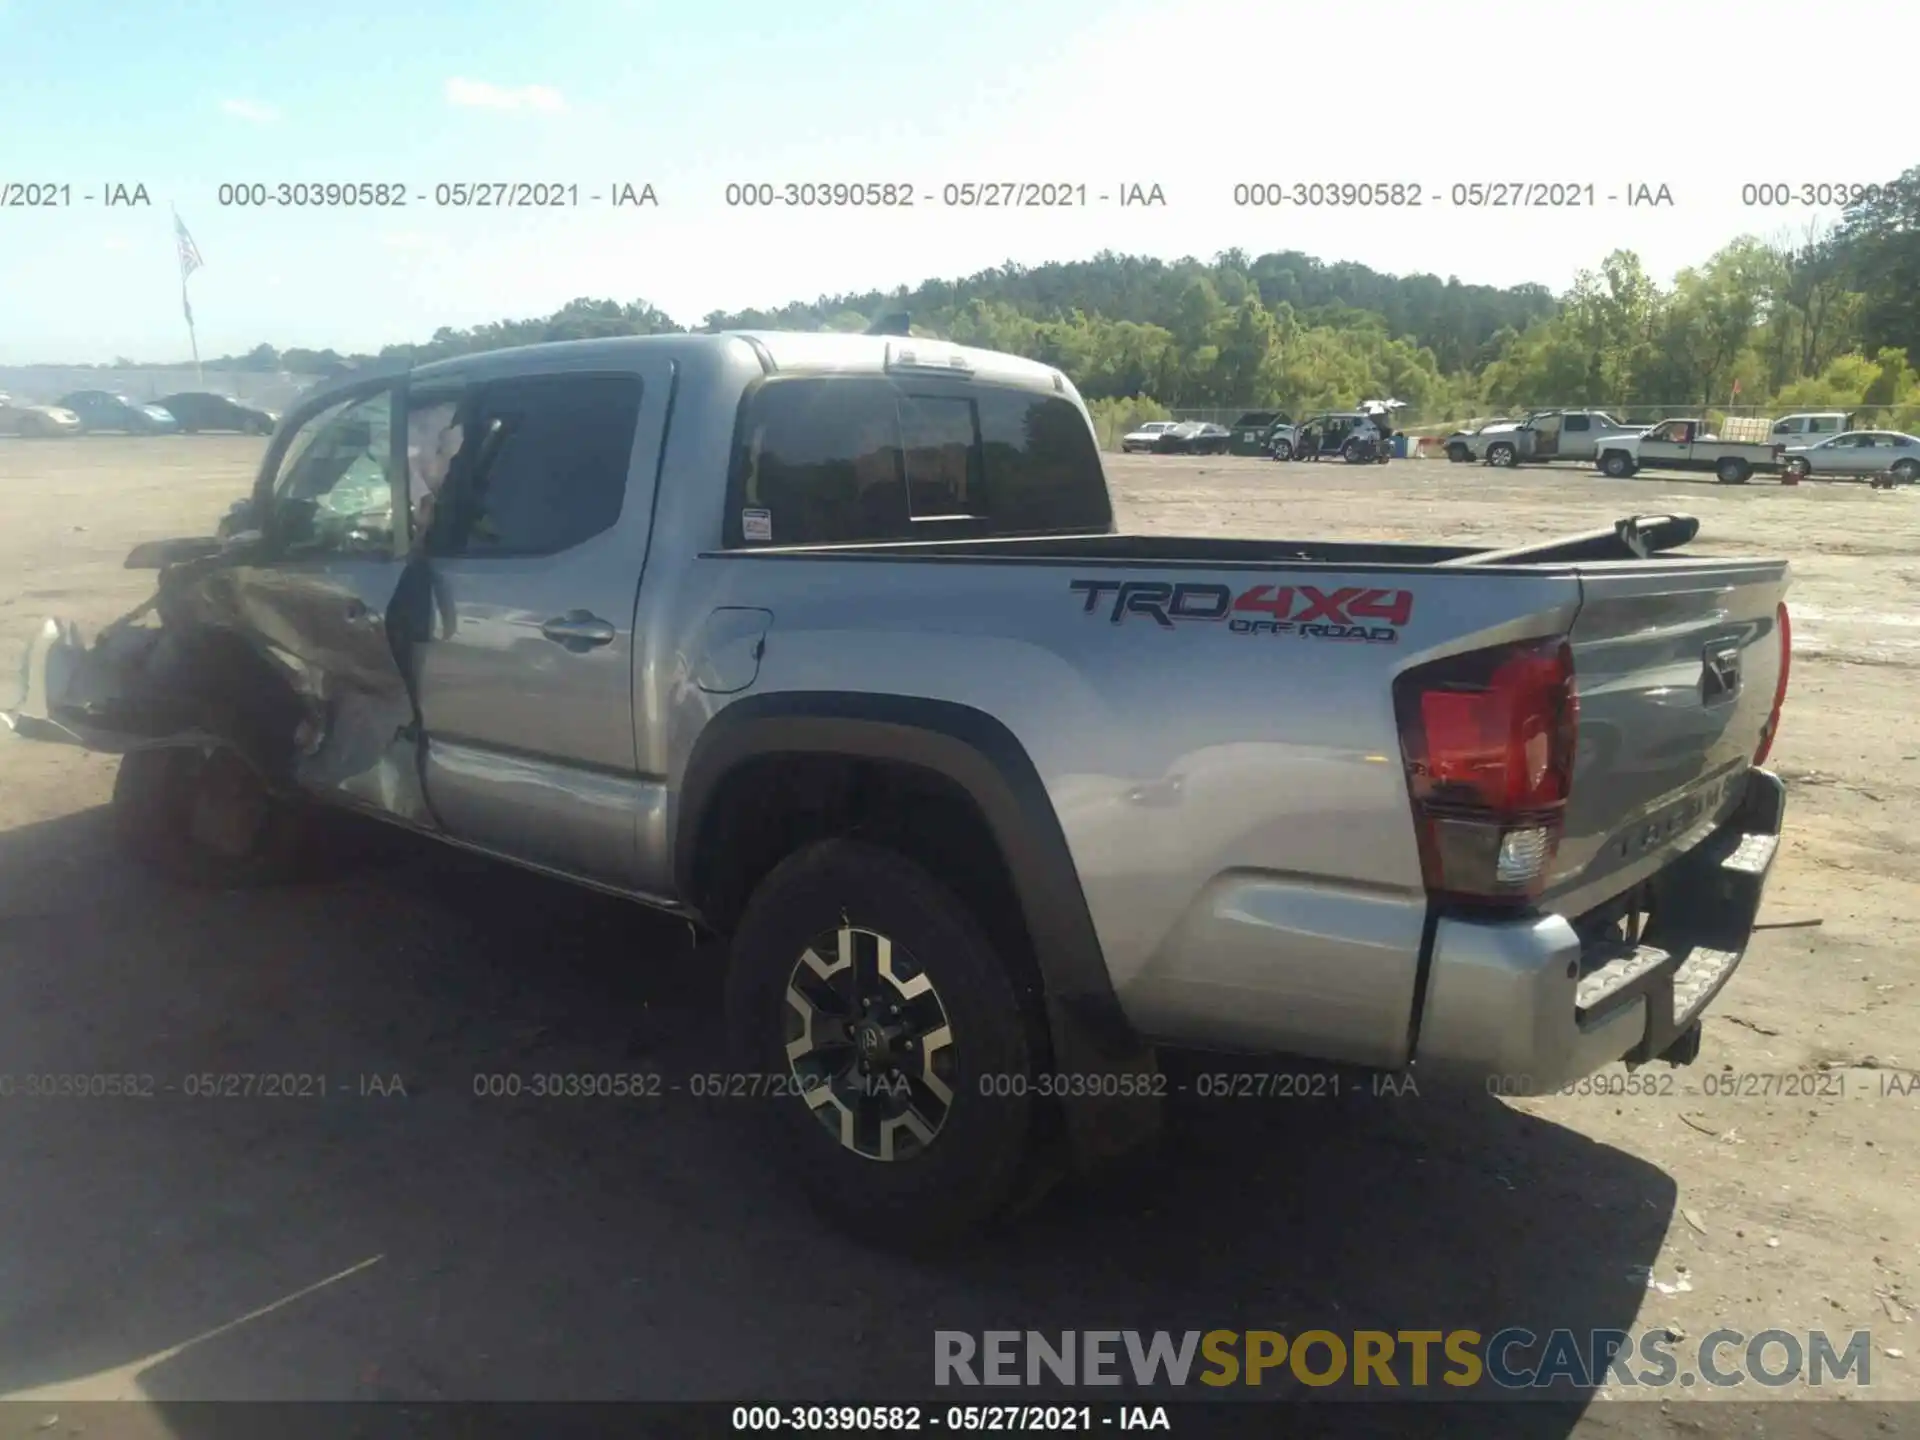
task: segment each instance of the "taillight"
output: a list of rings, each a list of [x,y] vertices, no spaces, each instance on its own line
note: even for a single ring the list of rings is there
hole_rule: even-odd
[[[1399,732],[1419,841],[1425,886],[1432,895],[1482,902],[1527,903],[1542,891],[1561,837],[1574,764],[1578,709],[1571,647],[1562,640],[1526,642],[1448,658],[1409,670],[1396,680],[1394,690]]]
[[[1780,649],[1779,670],[1773,704],[1752,762],[1756,768],[1765,762],[1777,736],[1788,687],[1792,649],[1790,618],[1787,606],[1783,600],[1777,608],[1776,620]]]

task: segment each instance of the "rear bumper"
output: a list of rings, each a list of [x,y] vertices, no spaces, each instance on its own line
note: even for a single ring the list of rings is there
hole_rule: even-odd
[[[1558,915],[1503,922],[1442,919],[1437,922],[1415,1053],[1418,1072],[1439,1072],[1480,1083],[1499,1094],[1544,1094],[1619,1059],[1639,1064],[1678,1050],[1743,959],[1779,843],[1786,790],[1777,775],[1755,769],[1739,809],[1710,837],[1653,879],[1653,918],[1639,944],[1583,944],[1572,923]]]

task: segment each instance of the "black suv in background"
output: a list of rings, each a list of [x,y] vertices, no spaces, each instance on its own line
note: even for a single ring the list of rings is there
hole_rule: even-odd
[[[157,403],[177,420],[181,429],[189,433],[203,431],[234,431],[246,434],[271,435],[279,418],[273,413],[214,393],[204,392],[186,392],[165,397]]]

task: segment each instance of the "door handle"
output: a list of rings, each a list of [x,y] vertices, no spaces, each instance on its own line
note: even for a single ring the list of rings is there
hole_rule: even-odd
[[[614,625],[584,610],[575,610],[549,620],[542,625],[541,632],[545,637],[562,645],[571,652],[578,653],[610,643],[617,636]]]

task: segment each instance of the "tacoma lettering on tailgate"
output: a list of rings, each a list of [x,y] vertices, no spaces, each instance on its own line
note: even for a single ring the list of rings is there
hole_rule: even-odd
[[[1408,591],[1346,586],[1329,591],[1310,585],[1257,584],[1238,593],[1221,583],[1074,579],[1069,589],[1084,596],[1083,613],[1092,614],[1104,607],[1110,624],[1120,625],[1130,616],[1142,616],[1169,630],[1180,622],[1224,622],[1232,633],[1391,644],[1411,618],[1414,596]]]

